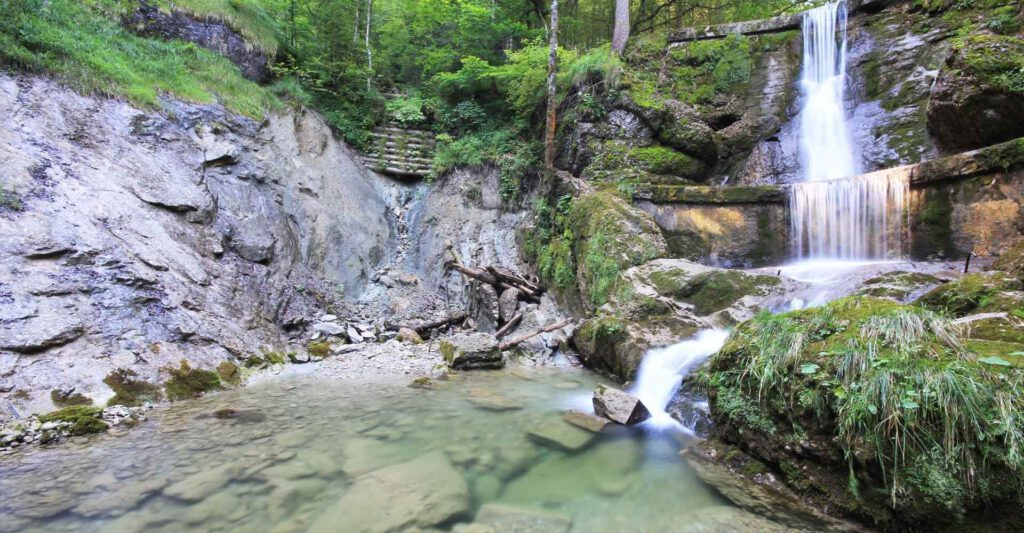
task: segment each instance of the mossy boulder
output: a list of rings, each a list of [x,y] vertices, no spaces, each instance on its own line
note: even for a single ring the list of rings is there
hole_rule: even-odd
[[[836,513],[855,517],[883,530],[965,528],[986,509],[994,517],[1014,511],[1024,474],[1024,428],[1016,414],[1024,405],[1024,371],[974,353],[955,323],[927,309],[869,297],[849,297],[821,307],[778,315],[762,314],[740,325],[722,350],[711,360],[708,381],[710,406],[715,423],[714,435],[767,465],[805,500]]]
[[[1004,252],[993,265],[993,268],[1004,272],[1020,281],[1024,282],[1024,241],[1021,241]]]
[[[218,365],[216,372],[222,383],[227,386],[234,387],[240,385],[243,379],[243,375],[241,369],[233,363],[229,361],[224,361]]]
[[[968,274],[959,279],[940,286],[928,292],[915,302],[918,306],[955,317],[960,317],[979,312],[1009,312],[1019,307],[1019,299],[1012,293],[1022,288],[1022,281],[1001,272]]]
[[[623,141],[613,140],[609,141],[591,141],[593,160],[584,170],[583,177],[594,182],[619,183],[623,182],[671,184],[685,184],[704,179],[708,167],[705,163],[691,156],[668,147],[659,145],[633,146]]]
[[[949,152],[963,151],[982,147],[1024,136],[1024,41],[1014,36],[986,35],[975,35],[955,40],[946,63],[932,89],[927,112],[929,129],[936,138],[941,148]]]
[[[643,349],[634,342],[628,330],[629,324],[624,320],[613,317],[597,317],[585,322],[574,331],[572,342],[580,353],[582,362],[590,368],[594,368],[624,380],[635,374],[643,355]]]
[[[698,273],[681,269],[667,269],[652,272],[649,278],[660,294],[691,305],[698,316],[706,316],[732,306],[746,296],[765,296],[770,289],[780,284],[780,279],[774,276],[749,274],[736,270],[721,270],[717,269]]]
[[[539,205],[535,210],[532,224],[522,230],[519,236],[524,254],[537,265],[538,274],[567,303],[589,315],[608,300],[621,271],[668,254],[667,245],[658,226],[650,215],[632,205],[626,194],[616,188],[609,187],[582,193],[579,197],[563,196],[555,206]]]
[[[69,430],[73,436],[84,435],[98,433],[105,431],[110,427],[99,418],[103,408],[83,405],[76,405],[67,407],[57,411],[42,415],[38,418],[42,423],[53,422],[63,422],[72,424]]]
[[[865,280],[856,294],[861,295],[889,299],[900,302],[904,302],[922,292],[941,284],[941,280],[932,275],[918,272],[898,271],[892,271]]]

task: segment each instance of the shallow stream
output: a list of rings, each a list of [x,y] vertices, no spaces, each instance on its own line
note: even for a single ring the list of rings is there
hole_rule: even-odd
[[[471,522],[486,503],[493,530],[526,526],[522,531],[706,531],[723,528],[761,530],[772,524],[731,506],[698,479],[678,454],[687,441],[681,432],[610,428],[595,436],[564,423],[560,416],[571,407],[585,407],[598,380],[591,373],[573,368],[517,369],[462,374],[456,381],[438,381],[438,390],[409,389],[407,380],[366,383],[324,380],[306,376],[279,377],[256,385],[154,410],[150,420],[120,436],[82,437],[58,447],[34,450],[0,459],[0,531],[290,531],[325,530],[353,531],[382,526],[404,513],[421,513],[418,507],[455,509],[454,516],[436,524],[444,530]],[[465,489],[416,491],[414,478],[445,480],[453,471],[465,481]],[[375,470],[400,476],[356,489],[364,475]],[[577,450],[570,450],[529,435],[534,432],[555,434]],[[220,419],[210,415],[220,409],[235,409],[234,418]],[[514,510],[512,519],[494,511]]]

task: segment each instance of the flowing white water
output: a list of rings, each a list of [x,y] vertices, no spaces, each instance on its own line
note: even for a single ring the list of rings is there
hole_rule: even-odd
[[[829,181],[807,182],[794,185],[789,193],[789,209],[794,253],[797,258],[848,260],[886,259],[901,255],[904,236],[905,203],[909,193],[909,179],[904,169],[895,169],[855,177]]]
[[[703,330],[693,338],[667,347],[648,351],[644,358],[638,371],[636,383],[632,388],[631,392],[642,401],[651,413],[653,417],[645,424],[658,429],[667,428],[681,428],[691,432],[693,428],[685,428],[668,414],[665,409],[676,394],[684,377],[691,371],[721,349],[728,337],[728,332],[723,330]]]
[[[800,114],[800,155],[805,181],[829,180],[855,175],[857,171],[853,148],[848,130],[844,105],[845,99],[847,34],[846,29],[847,9],[844,1],[830,3],[806,12],[803,18],[803,68],[800,84],[802,107]]]
[[[802,102],[800,117],[800,152],[804,181],[792,186],[789,197],[789,208],[794,254],[797,259],[856,261],[891,258],[902,253],[904,210],[910,178],[902,168],[854,177],[858,171],[854,156],[855,148],[849,135],[844,104],[845,100],[847,33],[847,8],[844,1],[838,1],[807,11],[803,19],[803,71],[800,83]]]

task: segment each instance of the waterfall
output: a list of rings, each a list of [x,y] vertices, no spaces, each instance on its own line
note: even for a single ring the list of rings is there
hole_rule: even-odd
[[[800,157],[805,181],[827,180],[850,176],[857,173],[853,148],[847,127],[844,103],[845,99],[847,34],[846,30],[847,10],[845,1],[838,1],[807,11],[803,18],[803,68],[800,84],[802,107],[800,114]]]
[[[799,259],[858,260],[885,259],[902,252],[904,209],[909,183],[908,174],[900,169],[859,176],[846,120],[845,101],[847,35],[847,9],[844,1],[838,1],[807,11],[803,18],[803,69],[800,84],[802,106],[799,117],[800,155],[804,182],[791,186],[789,197],[789,211],[794,254]]]
[[[806,182],[793,185],[789,195],[789,211],[794,251],[797,258],[856,260],[892,258],[901,254],[904,234],[905,205],[909,190],[909,180],[907,170],[903,167],[839,180]]]
[[[656,428],[680,427],[681,425],[667,413],[665,409],[678,391],[684,377],[691,371],[721,349],[728,337],[728,332],[721,330],[703,330],[693,338],[667,347],[649,350],[645,355],[638,370],[636,383],[630,391],[642,401],[651,413],[652,417],[647,424]],[[692,428],[683,428],[692,432]]]

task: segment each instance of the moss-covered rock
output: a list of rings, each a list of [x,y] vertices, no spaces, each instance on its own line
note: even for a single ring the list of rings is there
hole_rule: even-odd
[[[753,275],[735,270],[714,270],[690,276],[686,272],[669,270],[652,273],[652,280],[662,295],[668,296],[693,306],[694,312],[701,317],[722,310],[735,304],[744,297],[753,295],[760,296],[767,294],[767,289],[781,284],[778,277],[763,275]]]
[[[1021,241],[1002,254],[993,265],[993,268],[1004,272],[1020,281],[1024,282],[1024,241]]]
[[[138,374],[133,370],[125,368],[118,368],[105,377],[103,382],[113,390],[115,395],[108,401],[108,405],[114,405],[137,406],[146,403],[154,403],[163,399],[163,394],[159,385],[147,382],[139,378]]]
[[[312,358],[321,359],[328,357],[331,353],[330,349],[331,349],[330,343],[326,341],[312,341],[307,346],[307,351]]]
[[[968,274],[955,281],[947,283],[928,292],[914,303],[928,309],[955,317],[959,317],[978,312],[1009,312],[1017,308],[1017,299],[1006,293],[1022,289],[1022,282],[1001,272]]]
[[[193,368],[186,361],[182,360],[178,368],[169,367],[165,369],[171,376],[165,383],[165,389],[167,397],[170,401],[176,401],[184,399],[196,398],[207,392],[221,389],[222,385],[219,377],[216,372]]]
[[[84,435],[103,432],[107,430],[109,426],[99,418],[103,408],[81,405],[76,405],[67,407],[57,411],[42,415],[38,418],[42,423],[53,422],[65,422],[71,424],[70,431],[72,435]]]
[[[779,315],[762,314],[740,326],[712,362],[708,382],[716,435],[773,468],[798,493],[821,507],[861,519],[883,529],[918,528],[928,530],[952,527],[976,516],[979,509],[1011,509],[1023,481],[1024,428],[1014,413],[1024,405],[1023,372],[994,359],[979,358],[952,322],[922,308],[869,297],[850,297],[822,307]]]
[[[1024,40],[1011,36],[987,35],[974,35],[955,40],[951,54],[932,89],[928,111],[928,127],[944,150],[954,152],[983,147],[1016,138],[1024,135]]]
[[[918,272],[892,271],[866,280],[855,294],[880,298],[885,298],[900,302],[905,302],[913,296],[942,283],[942,281],[934,276]]]
[[[574,198],[565,195],[554,208],[543,204],[535,210],[533,225],[525,229],[520,236],[524,252],[529,259],[535,262],[541,278],[556,288],[563,299],[580,306],[588,313],[607,302],[621,271],[667,254],[667,246],[660,230],[649,214],[633,206],[624,193],[615,188],[605,188]]]

